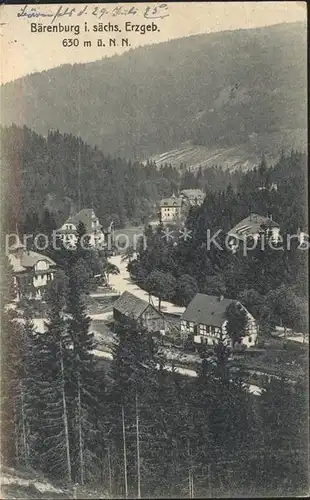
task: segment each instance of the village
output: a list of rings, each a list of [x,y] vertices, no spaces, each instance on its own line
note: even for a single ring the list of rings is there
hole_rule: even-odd
[[[308,343],[308,335],[280,325],[275,326],[267,339],[261,336],[259,323],[241,302],[229,297],[197,293],[187,305],[182,307],[160,299],[138,286],[128,269],[128,262],[134,260],[137,251],[130,246],[131,252],[126,254],[126,247],[122,247],[122,237],[132,245],[134,235],[143,233],[143,227],[130,228],[128,237],[125,229],[115,230],[112,222],[107,230],[103,228],[93,209],[83,209],[69,217],[57,231],[57,237],[70,249],[75,250],[77,229],[80,222],[84,225],[89,243],[92,248],[105,251],[113,271],[97,277],[97,284],[87,298],[88,313],[91,319],[91,328],[95,335],[97,346],[94,355],[108,363],[112,358],[112,348],[115,341],[115,335],[120,325],[136,325],[156,340],[166,360],[166,369],[175,371],[184,376],[196,377],[202,358],[211,354],[219,340],[231,349],[230,361],[232,365],[248,369],[248,389],[255,394],[261,394],[261,382],[272,377],[279,379],[284,372],[293,382],[300,374],[299,365],[306,352],[303,346]],[[38,332],[45,330],[45,318],[41,316],[44,309],[44,291],[57,272],[56,263],[46,255],[27,249],[19,238],[9,249],[9,259],[13,269],[17,293],[17,303],[27,297],[34,305],[35,316],[34,325]],[[169,227],[169,234],[173,235],[184,229],[186,218],[190,209],[202,205],[205,195],[200,189],[188,189],[158,202],[158,220],[152,221],[153,226]],[[280,227],[270,214],[264,215],[250,213],[248,217],[242,220],[228,232],[232,253],[239,242],[251,237],[256,241],[262,231],[268,230],[272,239],[276,242],[280,239]],[[238,321],[241,312],[244,316],[244,321],[239,319],[239,330],[234,339],[228,331],[229,313]],[[299,234],[300,242],[305,237]],[[113,245],[117,239],[119,245]]]

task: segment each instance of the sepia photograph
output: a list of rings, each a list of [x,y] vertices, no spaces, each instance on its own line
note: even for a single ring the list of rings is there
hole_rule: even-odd
[[[0,365],[1,369],[0,458],[0,496],[4,499],[142,499],[307,497],[309,493],[309,366],[307,28],[307,3],[300,1],[190,2],[8,3],[0,5],[0,187],[1,266],[0,271]]]

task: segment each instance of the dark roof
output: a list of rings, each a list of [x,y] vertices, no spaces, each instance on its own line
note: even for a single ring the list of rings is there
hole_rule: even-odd
[[[238,302],[234,299],[222,298],[221,301],[219,296],[214,296],[202,294],[197,294],[192,300],[186,309],[182,316],[182,319],[200,324],[204,324],[210,326],[221,327],[226,318],[226,310],[229,305]]]
[[[184,197],[194,198],[205,197],[205,196],[204,192],[199,189],[183,189],[180,194],[186,196]]]
[[[247,236],[259,233],[263,225],[264,225],[270,228],[280,228],[279,224],[268,217],[262,216],[258,214],[251,213],[248,217],[239,222],[234,228],[230,230],[228,234],[236,237],[241,239]]]
[[[62,234],[66,234],[70,235],[74,234],[73,235],[77,233],[77,229],[61,229],[61,228],[57,230],[57,233]],[[67,221],[65,224],[68,223]]]
[[[139,298],[127,291],[125,291],[113,305],[113,308],[122,314],[136,320],[142,315],[145,310],[150,304],[142,299]]]
[[[160,206],[163,207],[181,207],[182,205],[182,199],[180,198],[172,197],[170,198],[162,199],[160,202]]]

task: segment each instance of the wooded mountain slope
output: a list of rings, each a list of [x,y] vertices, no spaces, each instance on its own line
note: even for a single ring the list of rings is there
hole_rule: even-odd
[[[46,135],[49,129],[54,129],[80,137],[91,145],[97,145],[105,153],[143,159],[176,148],[186,141],[211,148],[228,148],[241,145],[257,150],[279,148],[286,144],[291,148],[302,149],[306,144],[306,26],[302,23],[290,23],[249,30],[240,30],[198,35],[131,50],[124,54],[85,64],[65,65],[40,73],[33,74],[3,85],[1,89],[1,112],[3,124],[26,125],[38,133]]]

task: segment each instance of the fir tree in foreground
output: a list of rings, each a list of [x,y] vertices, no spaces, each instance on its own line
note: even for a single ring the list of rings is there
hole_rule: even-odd
[[[99,406],[96,364],[93,352],[95,345],[93,333],[89,331],[91,319],[87,316],[84,296],[79,289],[76,268],[72,267],[69,271],[67,299],[67,325],[71,348],[68,360],[69,368],[69,380],[68,385],[70,397],[70,417],[72,424],[71,434],[72,464],[75,480],[83,484],[96,472],[99,466],[95,451],[99,432],[96,424],[98,419]]]
[[[70,344],[64,312],[65,300],[56,280],[51,285],[47,295],[47,319],[45,332],[36,334],[34,350],[35,358],[33,364],[32,381],[32,389],[38,400],[37,407],[38,411],[33,423],[36,439],[36,450],[41,469],[59,478],[65,477],[70,483],[72,479],[71,453],[69,440],[70,432],[70,401],[69,392]]]
[[[1,443],[1,451],[4,462],[12,466],[16,465],[21,457],[25,460],[27,452],[26,429],[21,422],[21,400],[24,394],[23,385],[23,328],[20,322],[17,321],[16,302],[16,291],[14,282],[13,269],[6,256],[2,261],[1,283],[2,287],[1,292],[1,434],[2,438]],[[22,449],[21,448],[21,429],[23,428]]]

